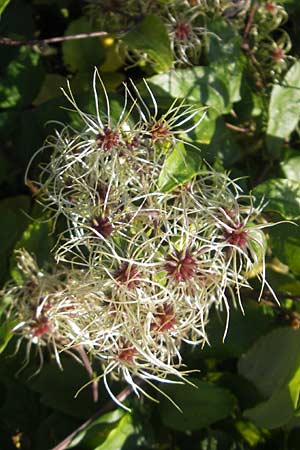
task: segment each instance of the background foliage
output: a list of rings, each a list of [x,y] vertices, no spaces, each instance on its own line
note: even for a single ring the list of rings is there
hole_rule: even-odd
[[[239,177],[245,191],[253,191],[258,202],[264,197],[268,202],[263,214],[269,221],[290,220],[268,230],[267,277],[281,302],[278,307],[267,289],[258,305],[259,286],[253,285],[253,290],[244,294],[245,317],[238,309],[232,311],[228,335],[222,343],[225,317],[216,314],[209,323],[210,346],[185,351],[185,360],[189,369],[201,369],[191,378],[197,387],[170,385],[162,388],[184,411],[180,414],[164,396],[157,405],[146,400],[127,399],[131,414],[116,408],[90,422],[67,447],[86,450],[149,449],[245,450],[254,449],[298,449],[300,434],[299,405],[300,381],[300,232],[300,144],[298,127],[300,116],[300,68],[298,30],[300,8],[298,0],[271,2],[252,2],[247,13],[238,17],[237,23],[230,21],[224,12],[212,8],[205,17],[205,27],[209,35],[197,65],[175,64],[167,27],[159,15],[150,13],[128,21],[120,36],[120,17],[113,12],[119,8],[118,2],[84,2],[73,0],[10,0],[1,0],[0,34],[15,40],[31,40],[104,30],[111,34],[102,37],[65,41],[61,43],[16,46],[0,44],[0,142],[1,223],[0,272],[1,284],[11,277],[18,281],[19,273],[12,250],[23,246],[37,255],[39,263],[48,260],[55,236],[51,235],[51,224],[43,222],[43,212],[34,202],[31,191],[23,183],[25,169],[31,157],[60,120],[78,125],[59,89],[69,77],[76,97],[88,109],[93,109],[90,88],[93,67],[97,65],[117,110],[121,83],[131,78],[137,83],[146,77],[162,108],[177,97],[208,107],[206,119],[189,136],[201,150],[201,157],[221,172],[229,170],[232,177]],[[0,380],[1,448],[43,450],[50,449],[106,403],[108,399],[101,386],[99,404],[94,405],[90,389],[85,389],[74,400],[74,393],[89,380],[84,370],[68,357],[64,357],[64,373],[48,358],[39,375],[32,377],[36,363],[33,353],[29,367],[17,375],[24,358],[24,347],[12,358],[15,346],[11,331],[12,325],[3,319],[0,326],[0,347],[1,351]],[[198,153],[187,149],[188,167],[184,170],[175,154],[168,163],[179,181],[184,182],[202,166]],[[264,19],[257,11],[267,4],[285,8],[287,16],[278,29],[266,31],[268,16]],[[270,56],[282,30],[290,35],[292,48],[279,62]],[[255,12],[252,25],[256,27],[257,34],[245,33],[252,7]],[[165,190],[173,187],[162,172],[161,183]],[[134,11],[138,1],[125,3]],[[6,306],[0,303],[0,319]]]

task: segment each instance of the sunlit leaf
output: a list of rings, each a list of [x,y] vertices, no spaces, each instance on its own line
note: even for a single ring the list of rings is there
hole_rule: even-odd
[[[122,40],[128,45],[130,49],[147,53],[154,63],[154,67],[157,72],[169,70],[173,64],[173,58],[168,34],[164,23],[158,16],[148,15],[135,27],[123,36]]]
[[[0,15],[2,14],[4,10],[8,5],[10,1],[11,0],[0,0]]]
[[[186,99],[187,102],[198,103],[202,105],[208,105],[219,114],[230,111],[231,105],[228,90],[222,79],[209,67],[196,67],[191,69],[179,69],[154,76],[149,79],[149,84],[155,88],[158,98],[169,97]]]
[[[275,156],[278,156],[278,152],[282,146],[283,140],[288,138],[297,125],[300,119],[300,61],[296,61],[287,73],[281,84],[275,84],[272,91],[269,107],[269,117],[267,129],[267,144],[269,153]]]
[[[18,51],[17,57],[10,62],[2,76],[2,81],[0,85],[0,107],[2,108],[23,107],[31,104],[38,92],[42,84],[44,76],[44,71],[40,61],[40,55],[32,50],[31,48],[23,46]]]
[[[300,218],[300,183],[291,180],[283,179],[271,179],[255,187],[253,192],[258,201],[264,199],[266,204],[264,211],[269,211],[279,213],[284,219],[296,219]]]
[[[158,180],[159,187],[162,191],[167,192],[173,189],[177,186],[185,183],[190,180],[193,176],[197,174],[201,166],[201,153],[195,149],[188,146],[185,147],[183,143],[177,143],[175,148],[171,154],[168,157],[165,162]]]
[[[285,175],[287,179],[295,181],[300,182],[300,156],[295,156],[290,158],[286,161],[281,162],[281,168]]]
[[[270,240],[271,248],[273,253],[280,261],[289,266],[292,272],[296,275],[300,275],[300,228],[299,224],[283,223],[269,229],[268,232],[270,236]]]
[[[23,234],[20,240],[15,244],[15,250],[17,249],[24,248],[30,253],[34,254],[37,260],[39,266],[42,266],[46,261],[50,259],[50,251],[53,245],[53,239],[50,235],[51,229],[51,224],[48,222],[42,222],[42,218],[41,221],[37,220],[30,224]],[[10,261],[11,270],[10,268],[11,275],[15,280],[16,282],[21,283],[23,274],[21,270],[18,268],[15,255],[13,255]]]

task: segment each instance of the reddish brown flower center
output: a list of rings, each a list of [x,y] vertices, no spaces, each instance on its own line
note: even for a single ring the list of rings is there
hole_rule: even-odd
[[[108,186],[105,184],[101,182],[99,182],[97,186],[96,191],[98,195],[99,199],[101,203],[105,203],[104,202],[107,196],[108,190]]]
[[[138,147],[139,143],[139,139],[138,136],[134,136],[131,140],[129,138],[126,142],[126,145],[128,150],[133,150],[133,149]]]
[[[279,63],[280,61],[284,60],[285,56],[285,54],[281,48],[278,47],[273,50],[273,60],[275,63]]]
[[[138,355],[137,354],[137,350],[133,347],[129,347],[124,349],[119,352],[118,356],[121,361],[125,361],[132,364],[134,356]]]
[[[110,151],[113,147],[119,145],[120,135],[109,128],[107,127],[103,129],[103,132],[98,134],[97,139],[96,141],[99,147],[105,151]]]
[[[271,2],[266,2],[264,6],[267,11],[273,14],[275,14],[277,10],[277,5]]]
[[[244,228],[242,224],[235,224],[235,228],[233,228],[230,230],[225,230],[224,232],[224,236],[227,241],[231,244],[241,248],[242,249],[246,247],[247,247],[249,238],[247,232]]]
[[[49,320],[45,317],[44,316],[36,320],[35,323],[33,326],[33,333],[35,337],[40,337],[45,334],[47,334],[49,333],[51,328],[50,325]]]
[[[100,234],[104,237],[106,238],[110,236],[111,235],[113,231],[113,227],[108,218],[106,217],[100,217],[92,219],[91,224],[92,229],[96,232]]]
[[[176,251],[172,254],[167,256],[166,261],[167,261],[164,267],[168,273],[169,277],[174,279],[179,282],[184,281],[188,281],[189,279],[194,277],[196,269],[197,264],[195,258],[189,254],[185,252],[180,252]]]
[[[114,277],[118,282],[122,284],[126,284],[127,289],[131,289],[140,284],[140,280],[138,278],[140,274],[139,273],[137,267],[133,265],[129,266],[129,265],[130,264],[125,262],[119,269],[115,271],[114,276]]]
[[[176,27],[175,31],[175,35],[176,39],[181,40],[179,41],[184,41],[188,40],[189,37],[191,32],[191,28],[189,24],[185,22],[179,22]]]
[[[163,141],[167,139],[170,135],[170,131],[163,123],[157,122],[158,123],[154,124],[150,131],[151,135],[151,138],[153,142]]]
[[[158,308],[158,312],[154,315],[155,320],[151,325],[151,330],[157,331],[159,332],[163,332],[171,330],[174,326],[176,322],[176,319],[173,306],[167,303],[162,307]]]

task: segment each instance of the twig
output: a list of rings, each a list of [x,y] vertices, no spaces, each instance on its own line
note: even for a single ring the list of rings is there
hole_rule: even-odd
[[[92,381],[92,385],[93,399],[95,403],[98,401],[98,379],[94,377],[94,373],[90,362],[85,351],[83,346],[79,345],[76,349],[90,377]]]
[[[104,36],[109,34],[104,31],[97,31],[95,32],[75,34],[73,35],[61,36],[43,39],[34,39],[25,41],[17,40],[2,36],[0,36],[0,44],[11,46],[30,46],[41,45],[52,44],[65,41],[99,37]]]
[[[249,50],[248,37],[248,36],[252,27],[254,19],[255,14],[258,8],[258,4],[259,3],[255,2],[249,14],[248,20],[244,31],[243,38],[242,49],[243,47],[246,51],[245,45]]]
[[[98,411],[86,421],[70,434],[62,441],[50,450],[65,450],[74,438],[79,432],[83,430],[89,425],[96,419],[103,414],[106,413],[115,407],[115,403],[111,400],[107,403]],[[132,392],[133,388],[130,385],[120,392],[117,398],[120,402],[124,401]],[[134,383],[139,385],[143,383],[143,380],[138,380]]]
[[[248,19],[243,35],[243,40],[241,46],[241,47],[248,55],[254,66],[257,70],[258,74],[260,78],[260,87],[263,88],[265,87],[264,75],[260,68],[259,64],[252,51],[251,50],[248,39],[249,35],[250,32],[253,25],[255,14],[257,10],[259,5],[258,2],[254,2],[249,14]]]
[[[230,123],[226,122],[225,124],[227,128],[232,129],[230,130],[236,131],[241,133],[245,133],[245,134],[249,133],[250,129],[248,128],[244,128],[234,125]]]

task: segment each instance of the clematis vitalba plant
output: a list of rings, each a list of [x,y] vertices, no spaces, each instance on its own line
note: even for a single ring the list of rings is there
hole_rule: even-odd
[[[41,166],[39,179],[35,183],[38,188],[38,200],[50,214],[55,223],[60,216],[64,217],[67,229],[59,236],[53,250],[57,265],[39,268],[33,256],[24,250],[18,251],[17,260],[24,277],[21,285],[7,284],[4,293],[13,299],[7,315],[15,320],[14,333],[27,343],[27,354],[34,345],[38,350],[41,367],[43,362],[43,349],[47,346],[60,367],[60,353],[67,352],[78,358],[84,354],[90,365],[99,360],[103,370],[95,375],[96,379],[102,378],[111,397],[119,403],[110,386],[110,380],[124,381],[130,385],[135,393],[149,395],[139,379],[146,383],[185,381],[188,374],[184,367],[182,344],[201,348],[208,343],[206,328],[212,309],[227,310],[226,336],[232,306],[242,305],[241,289],[249,287],[248,275],[254,271],[264,287],[266,283],[264,258],[265,246],[263,228],[269,225],[260,219],[261,206],[255,208],[253,196],[244,194],[236,181],[226,174],[217,172],[205,164],[182,185],[167,161],[174,150],[178,151],[183,164],[187,163],[184,148],[192,144],[185,134],[198,126],[205,114],[205,109],[177,100],[163,112],[146,81],[143,90],[133,84],[125,86],[123,106],[117,120],[111,114],[111,104],[102,81],[96,69],[93,80],[94,115],[83,111],[77,104],[70,86],[64,92],[83,124],[81,131],[67,125],[50,137],[40,151],[49,152],[48,163]],[[163,188],[160,176],[163,170],[173,182],[173,188]],[[105,102],[99,102],[99,85]],[[26,174],[28,180],[34,157]]]

